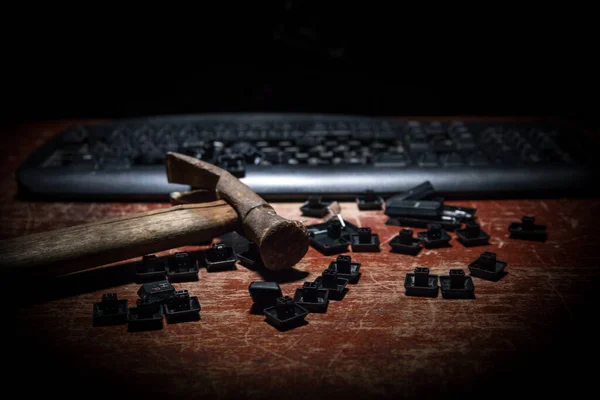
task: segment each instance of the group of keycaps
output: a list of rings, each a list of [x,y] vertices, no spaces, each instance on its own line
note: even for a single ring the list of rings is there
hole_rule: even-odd
[[[304,282],[302,287],[296,289],[293,297],[283,295],[279,284],[275,282],[256,281],[251,283],[248,289],[253,302],[251,309],[254,313],[264,314],[268,323],[283,331],[302,325],[309,313],[323,313],[327,311],[329,300],[342,300],[347,292],[348,283],[357,283],[360,277],[361,263],[353,262],[350,255],[338,255],[336,260],[331,262],[326,270],[312,282]],[[498,260],[494,252],[484,252],[469,265],[470,277],[461,269],[450,269],[449,274],[440,276],[430,273],[429,268],[418,267],[406,275],[404,284],[406,296],[437,297],[440,290],[445,299],[473,298],[475,289],[473,277],[494,281],[501,279],[505,274],[506,262]],[[309,227],[309,233],[320,249],[345,250],[350,242],[341,236],[338,223],[327,226],[337,226],[335,238],[339,243],[330,242],[331,236],[327,231],[319,233],[320,223]],[[510,227],[512,237],[538,240],[541,232],[545,232],[545,226],[533,225],[533,220],[526,217],[522,223],[513,223]],[[361,240],[358,235],[363,234],[363,244],[367,246],[365,251],[379,251],[379,243],[368,230],[369,238],[367,238],[366,231],[359,230],[356,241],[353,245],[360,245]],[[415,255],[412,244],[416,241],[420,248],[421,239],[414,239],[411,234],[411,244],[398,243],[402,253]],[[328,245],[318,236],[323,235],[329,238]],[[346,222],[344,226],[352,230],[353,225]],[[392,251],[398,252],[398,246],[392,246]],[[484,244],[488,241],[479,241],[475,244]],[[471,246],[474,242],[466,242]]]
[[[251,312],[258,314],[264,314],[268,323],[283,331],[303,324],[307,315],[311,313],[326,313],[330,300],[341,301],[348,291],[348,284],[355,284],[359,281],[361,263],[353,261],[350,255],[339,255],[336,260],[330,262],[329,266],[312,282],[304,282],[302,286],[296,289],[293,298],[289,296],[283,296],[280,286],[277,282],[256,281],[251,283],[248,289],[253,302]]]
[[[153,254],[143,256],[142,261],[136,264],[136,280],[143,281],[161,279],[167,279],[172,282],[193,281],[197,280],[201,261],[209,272],[220,270],[233,269],[238,257],[233,248],[222,243],[215,243],[209,248],[202,252],[201,256],[196,258],[187,252],[178,252],[171,256],[164,258],[160,258]]]
[[[430,274],[429,268],[421,267],[415,268],[413,272],[406,275],[404,286],[406,295],[411,296],[437,297],[439,288],[444,298],[473,298],[475,289],[472,277],[493,281],[498,281],[504,276],[507,262],[498,260],[495,252],[484,252],[469,265],[470,276],[466,276],[464,269],[450,269],[448,275],[440,275]],[[545,241],[547,237],[546,225],[535,224],[535,218],[531,216],[524,216],[521,222],[512,222],[509,226],[510,238],[517,239],[540,241]],[[479,229],[467,224],[466,228],[456,231],[459,240],[468,247],[488,244],[489,235]],[[411,247],[408,241],[411,235],[407,234],[405,229],[394,239],[399,242],[406,241],[401,245],[402,253],[414,255],[418,252],[405,251]],[[431,238],[420,238],[426,247]],[[396,243],[395,250],[397,251],[400,244]],[[443,240],[436,235],[435,240]],[[402,239],[403,231],[406,238]],[[419,239],[412,239],[413,243]],[[449,239],[449,235],[444,232]]]
[[[235,268],[236,261],[247,261],[249,256],[252,260],[257,252],[256,246],[250,245],[248,252],[237,255],[233,248],[223,243],[215,243],[198,257],[188,252],[179,252],[167,257],[158,257],[154,254],[147,254],[135,265],[135,276],[137,282],[144,282],[138,291],[139,298],[135,307],[129,307],[127,299],[119,299],[117,295],[113,293],[103,294],[101,302],[95,303],[93,309],[93,324],[97,326],[105,325],[128,324],[130,330],[149,330],[162,328],[164,316],[168,323],[184,322],[199,319],[201,307],[197,296],[190,296],[187,290],[175,290],[171,283],[197,281],[201,260],[209,272]]]
[[[95,326],[127,324],[130,331],[160,329],[163,325],[163,318],[166,317],[168,323],[191,321],[199,319],[201,307],[197,296],[190,296],[187,290],[176,290],[168,280],[161,280],[144,283],[137,292],[139,296],[135,307],[129,307],[128,299],[119,299],[115,293],[103,294],[102,301],[94,304],[93,311],[93,322]]]
[[[435,190],[429,181],[399,195],[389,198],[385,203],[385,214],[390,217],[386,224],[422,227],[428,228],[414,236],[412,229],[403,229],[389,241],[391,252],[415,256],[424,248],[442,248],[450,246],[451,237],[445,229],[455,231],[458,241],[467,247],[488,245],[490,237],[475,220],[476,209],[444,205],[443,199],[435,197]],[[338,207],[323,201],[320,196],[312,196],[300,208],[302,215],[319,218],[327,218],[326,222],[307,226],[311,245],[324,255],[328,255],[346,252],[350,245],[353,252],[380,252],[379,236],[366,227],[360,228],[341,218]],[[407,296],[418,296],[437,297],[440,289],[444,298],[473,298],[475,289],[472,276],[496,282],[504,276],[507,263],[496,258],[496,253],[484,252],[468,266],[471,276],[466,276],[464,269],[450,269],[448,275],[440,275],[430,274],[429,268],[419,266],[405,276],[405,291]],[[535,218],[531,216],[524,216],[521,221],[511,223],[508,228],[511,238],[543,241],[547,239],[546,225],[535,224]],[[383,208],[384,202],[381,197],[369,191],[355,199],[359,210],[379,210]]]

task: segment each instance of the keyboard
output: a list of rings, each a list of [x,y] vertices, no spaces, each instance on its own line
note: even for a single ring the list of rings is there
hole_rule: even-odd
[[[215,164],[231,172],[267,200],[303,200],[314,195],[343,200],[371,190],[385,196],[402,192],[426,181],[431,182],[440,196],[466,198],[568,194],[595,188],[594,168],[590,168],[590,146],[578,129],[544,123],[504,123],[467,120],[416,120],[329,115],[279,114],[215,114],[140,118],[70,126],[34,152],[18,169],[17,178],[21,197],[51,200],[168,201],[168,194],[173,191],[190,190],[189,186],[167,183],[164,161],[165,153],[171,151],[180,152]]]

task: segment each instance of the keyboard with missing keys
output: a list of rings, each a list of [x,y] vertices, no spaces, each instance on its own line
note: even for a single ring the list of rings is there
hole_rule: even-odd
[[[47,199],[88,200],[167,200],[169,192],[191,188],[167,183],[164,163],[165,153],[171,151],[180,152],[215,164],[228,170],[267,200],[303,200],[315,194],[342,199],[370,190],[383,195],[402,192],[424,181],[431,181],[441,194],[452,197],[538,194],[585,189],[595,179],[587,163],[582,136],[576,129],[542,123],[491,123],[456,120],[412,120],[326,115],[278,114],[225,114],[144,118],[70,126],[35,152],[19,169],[17,178],[22,196]]]

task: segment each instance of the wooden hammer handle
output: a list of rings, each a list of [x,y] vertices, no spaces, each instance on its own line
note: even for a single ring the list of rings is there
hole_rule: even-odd
[[[236,211],[224,201],[218,200],[211,203],[180,205],[125,217],[92,223],[46,232],[32,234],[0,242],[0,268],[1,272],[32,270],[56,273],[69,273],[182,246],[196,244],[237,229],[240,225]]]

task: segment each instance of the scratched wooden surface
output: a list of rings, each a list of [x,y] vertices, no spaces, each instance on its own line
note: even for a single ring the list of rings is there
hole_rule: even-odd
[[[199,297],[202,308],[201,321],[167,325],[160,331],[129,333],[125,326],[91,327],[91,305],[108,291],[135,303],[139,285],[133,282],[131,264],[112,266],[50,281],[10,282],[11,304],[9,355],[10,379],[24,382],[23,394],[42,384],[45,390],[85,398],[94,394],[119,395],[127,392],[150,398],[165,396],[176,398],[285,398],[470,397],[492,397],[518,394],[555,394],[560,391],[572,395],[585,390],[594,375],[585,363],[599,355],[593,341],[598,333],[595,289],[600,278],[598,248],[600,201],[593,199],[522,199],[451,202],[477,208],[481,227],[492,235],[490,245],[466,249],[453,238],[451,248],[423,251],[415,257],[390,253],[388,243],[400,228],[384,225],[386,218],[381,211],[359,212],[353,203],[342,203],[342,215],[353,224],[371,227],[382,241],[382,252],[350,254],[362,264],[362,277],[341,302],[332,301],[326,314],[309,314],[307,325],[282,333],[264,322],[263,317],[248,313],[251,303],[247,288],[251,281],[267,279],[279,280],[284,293],[290,295],[305,281],[315,279],[335,256],[323,256],[312,248],[292,272],[268,275],[238,266],[237,270],[211,273],[201,269],[199,282],[174,284]],[[41,134],[26,126],[14,140],[16,151],[2,150],[2,202],[0,210],[0,239],[163,207],[167,204],[64,203],[22,202],[14,198],[16,186],[10,173],[29,152],[51,135],[57,125],[48,124]],[[508,264],[508,275],[496,283],[475,278],[475,300],[448,300],[405,297],[403,283],[405,274],[417,266],[428,266],[433,273],[444,274],[451,268],[464,268],[483,251],[493,251]],[[543,244],[509,239],[506,226],[524,215],[533,215],[549,228],[549,240]],[[312,223],[320,220],[300,216],[299,204],[277,203],[273,207],[284,216]],[[73,385],[76,380],[86,388],[83,394]]]

